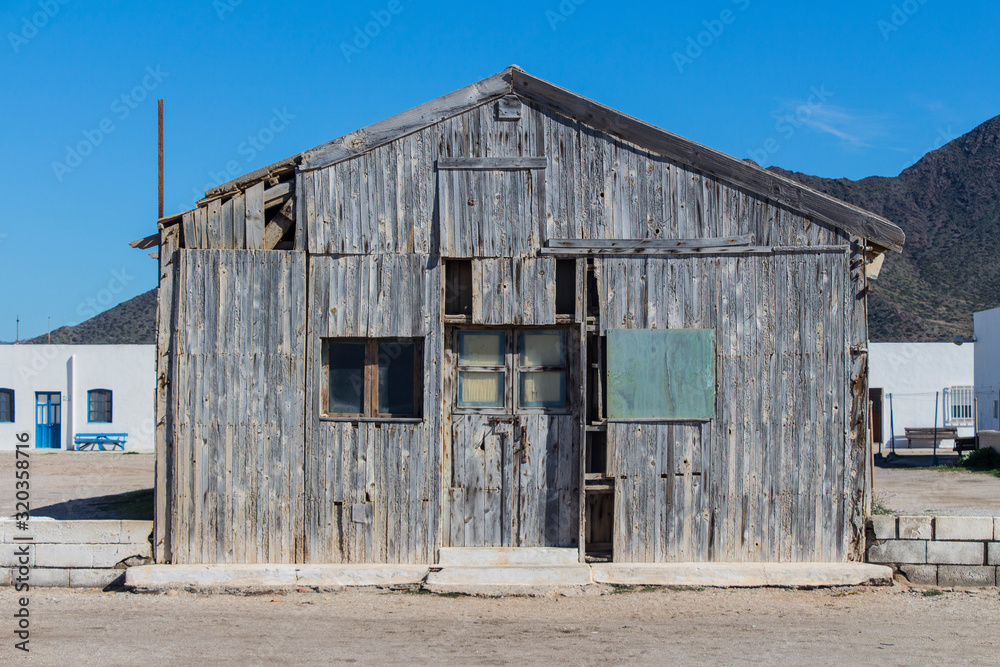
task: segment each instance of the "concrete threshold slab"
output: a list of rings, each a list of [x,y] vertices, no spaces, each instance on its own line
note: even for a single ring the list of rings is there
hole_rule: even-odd
[[[126,571],[126,585],[141,591],[152,591],[176,589],[218,590],[265,590],[288,589],[297,587],[324,588],[409,585],[422,583],[430,568],[426,565],[317,565],[249,564],[229,565],[211,564],[207,565],[152,565],[132,567]]]
[[[892,569],[886,566],[863,563],[674,563],[662,564],[642,563],[592,564],[594,582],[616,585],[717,587],[825,587],[867,585],[892,585]]]

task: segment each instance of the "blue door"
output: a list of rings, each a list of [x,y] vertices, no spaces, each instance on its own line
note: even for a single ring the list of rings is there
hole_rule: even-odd
[[[61,445],[61,394],[57,392],[36,392],[36,448],[47,448],[58,449]]]

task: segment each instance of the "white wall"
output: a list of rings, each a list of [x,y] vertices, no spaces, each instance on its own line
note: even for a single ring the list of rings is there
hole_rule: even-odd
[[[890,445],[890,407],[889,394],[892,394],[892,418],[897,447],[907,447],[904,432],[905,427],[933,427],[935,423],[935,393],[939,391],[937,413],[937,426],[946,426],[943,389],[955,386],[972,386],[974,382],[974,368],[977,344],[967,343],[960,346],[950,343],[869,343],[869,387],[883,389],[883,435],[886,446]],[[970,436],[974,434],[974,427],[959,427],[958,436]]]
[[[74,449],[74,436],[78,433],[128,433],[125,450],[152,450],[154,445],[155,345],[0,345],[0,388],[14,389],[15,395],[15,423],[0,423],[0,450],[14,450],[16,433],[29,432],[31,447],[35,448],[35,391],[61,393],[62,407],[61,450]],[[112,423],[88,423],[87,391],[91,389],[108,389],[112,391]]]
[[[997,415],[1000,410],[1000,361],[1000,308],[995,308],[990,310],[974,313],[974,331],[977,339],[975,361],[975,383],[979,406],[980,429],[985,430],[1000,430],[1000,420]]]

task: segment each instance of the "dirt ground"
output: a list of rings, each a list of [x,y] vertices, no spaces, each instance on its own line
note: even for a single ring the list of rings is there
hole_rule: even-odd
[[[153,487],[154,458],[151,453],[123,454],[119,452],[64,452],[42,453],[31,451],[32,499],[33,515],[60,519],[113,518],[95,507],[94,500],[99,497]],[[923,462],[915,458],[908,458],[894,467],[875,467],[874,472],[875,492],[884,494],[890,507],[898,514],[986,515],[1000,516],[1000,478],[961,471],[924,470],[905,466],[910,462]],[[13,480],[14,452],[0,452],[0,516],[9,516],[13,511]]]
[[[874,471],[874,489],[877,494],[882,494],[888,507],[897,514],[924,514],[958,516],[1000,516],[1000,478],[989,475],[960,470],[948,471],[920,469],[933,464],[931,449],[897,449],[900,457],[887,464],[876,464]],[[945,465],[953,463],[957,458],[949,449],[939,453],[938,464]]]
[[[1000,594],[994,589],[936,594],[896,586],[891,588],[801,591],[776,589],[744,590],[655,590],[576,598],[475,598],[365,590],[296,593],[260,596],[143,595],[67,589],[36,589],[31,592],[30,660],[39,665],[327,664],[332,663],[393,664],[784,664],[811,665],[856,664],[1000,664]],[[11,615],[4,613],[0,635],[7,637],[0,649],[0,662],[19,657],[13,648]],[[0,606],[14,609],[14,592],[0,590]]]
[[[151,453],[94,452],[42,452],[33,449],[29,453],[32,515],[38,517],[46,516],[56,519],[104,519],[115,518],[94,505],[97,498],[124,492],[152,488],[154,479],[154,457]],[[0,516],[10,516],[14,511],[14,481],[15,451],[2,451],[0,455]]]

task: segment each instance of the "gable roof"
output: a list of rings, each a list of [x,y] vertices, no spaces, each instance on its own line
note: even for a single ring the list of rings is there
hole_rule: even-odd
[[[213,198],[243,187],[275,173],[295,169],[307,171],[323,168],[351,158],[484,104],[512,94],[681,164],[742,188],[820,221],[870,241],[879,247],[900,252],[906,236],[900,228],[886,219],[766,170],[751,162],[739,159],[649,124],[528,74],[513,64],[500,73],[311,149],[252,172],[207,191],[206,198]]]

